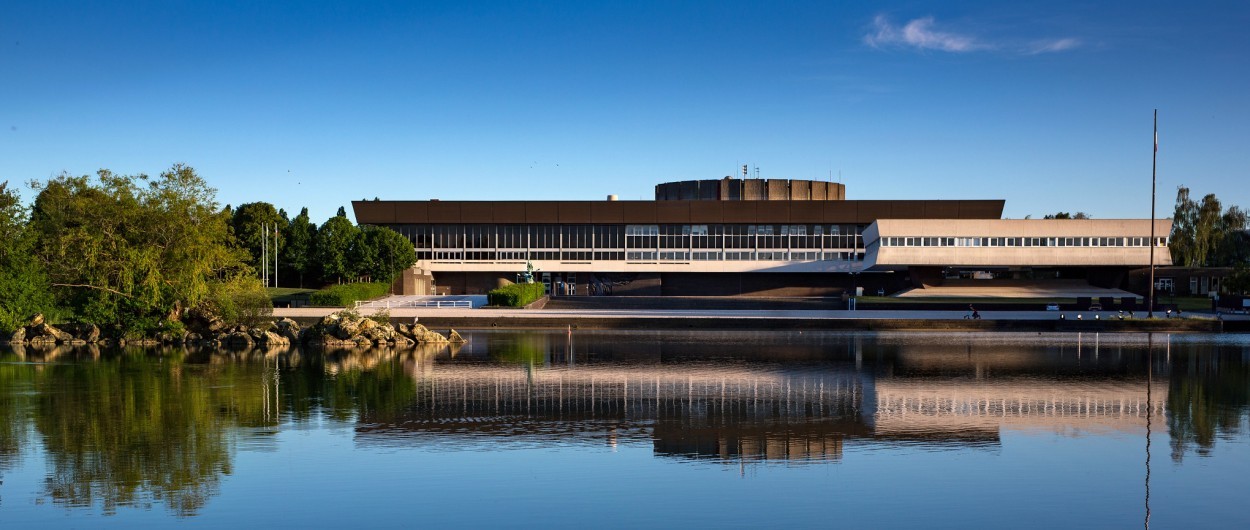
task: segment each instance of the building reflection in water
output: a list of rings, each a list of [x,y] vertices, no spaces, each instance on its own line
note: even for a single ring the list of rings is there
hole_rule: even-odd
[[[846,446],[920,445],[995,448],[1004,432],[1143,433],[1151,409],[1159,420],[1166,410],[1167,382],[1153,382],[1154,408],[1148,406],[1145,336],[1118,336],[1107,346],[1105,336],[1015,337],[937,334],[930,337],[833,334],[789,337],[779,343],[767,334],[616,335],[611,333],[533,334],[479,333],[463,348],[398,359],[414,384],[411,403],[401,410],[361,413],[357,439],[364,444],[445,444],[451,446],[500,437],[517,444],[651,442],[658,455],[731,461],[823,461],[840,459]],[[325,365],[333,373],[379,361],[348,356]]]

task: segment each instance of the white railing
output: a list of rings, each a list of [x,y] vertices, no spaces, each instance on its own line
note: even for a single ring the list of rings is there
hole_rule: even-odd
[[[381,300],[379,301],[357,301],[355,304],[356,309],[366,308],[379,309],[416,308],[472,308],[472,302],[467,300],[400,300],[396,301],[388,300]]]

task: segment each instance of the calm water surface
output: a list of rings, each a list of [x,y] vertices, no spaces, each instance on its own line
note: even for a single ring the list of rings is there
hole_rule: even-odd
[[[1250,490],[1250,337],[1235,335],[856,333],[741,333],[479,332],[463,347],[389,351],[276,350],[227,353],[191,350],[0,349],[0,524],[6,528],[86,526],[490,526],[967,527],[1250,527],[1245,493]]]

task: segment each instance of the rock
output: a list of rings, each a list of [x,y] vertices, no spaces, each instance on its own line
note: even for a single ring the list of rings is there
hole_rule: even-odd
[[[265,331],[262,336],[261,342],[266,345],[271,346],[289,345],[290,341],[284,337],[272,331]]]
[[[249,348],[254,346],[255,342],[250,334],[240,331],[236,331],[229,334],[224,342],[226,344],[232,347],[244,347]]]
[[[24,327],[18,327],[11,335],[8,340],[12,343],[24,343],[26,340],[26,331]]]
[[[303,332],[298,323],[289,318],[283,318],[276,323],[275,326],[278,334],[284,338],[291,344],[301,342],[301,336]]]
[[[467,342],[455,329],[451,329],[447,338],[448,342],[460,344]]]
[[[45,316],[41,313],[36,313],[31,319],[27,326],[28,327],[34,327],[39,326],[45,323]]]
[[[226,326],[219,316],[214,313],[206,306],[201,305],[189,309],[184,312],[184,321],[192,330],[206,335],[212,333],[223,330]]]
[[[361,322],[358,320],[344,318],[339,320],[335,329],[334,335],[339,338],[345,340],[358,336],[361,330]]]
[[[90,343],[94,343],[99,341],[101,333],[100,328],[94,324],[86,323],[79,323],[63,326],[63,329],[71,334],[77,339]]]
[[[28,327],[26,331],[28,336],[33,340],[36,338],[45,338],[55,342],[67,343],[75,338],[72,335],[48,324],[44,322],[40,324]]]
[[[185,339],[186,343],[195,344],[200,343],[204,338],[198,333],[191,332],[186,335]]]
[[[419,324],[414,324],[411,329],[414,341],[421,343],[448,343],[448,338],[427,328],[423,325]]]

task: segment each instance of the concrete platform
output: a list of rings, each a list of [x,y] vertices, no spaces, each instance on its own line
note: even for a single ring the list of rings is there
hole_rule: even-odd
[[[1096,287],[1079,280],[1024,281],[1006,280],[962,280],[938,286],[914,289],[894,295],[899,298],[934,298],[938,297],[957,298],[1071,298],[1128,297],[1137,296],[1132,293],[1118,289],[1111,289]]]

